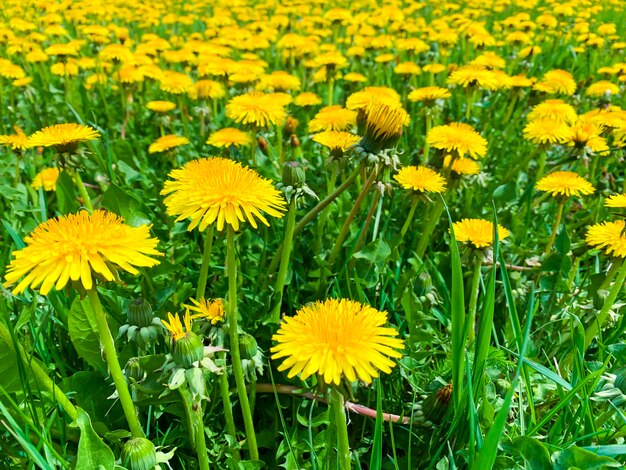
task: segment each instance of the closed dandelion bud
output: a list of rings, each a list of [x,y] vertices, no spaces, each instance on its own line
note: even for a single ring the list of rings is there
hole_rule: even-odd
[[[414,282],[415,294],[419,297],[417,298],[427,295],[432,289],[432,279],[430,275],[426,272],[421,272]]]
[[[593,298],[593,305],[595,309],[600,310],[602,309],[609,295],[609,291],[607,290],[601,289],[596,292]]]
[[[295,132],[299,122],[298,120],[290,116],[286,119],[285,127],[284,125],[284,130],[286,134],[292,134]]]
[[[282,177],[282,181],[285,186],[290,186],[296,188],[300,188],[304,185],[306,180],[306,176],[304,168],[299,162],[295,161],[289,161],[284,164],[283,168]]]
[[[156,466],[157,462],[156,449],[153,443],[149,440],[145,438],[133,438],[125,443],[121,455],[122,465],[129,470],[153,470]]]
[[[452,384],[448,384],[435,392],[426,398],[422,405],[422,409],[426,420],[436,424],[441,423],[448,410],[452,392]]]
[[[495,380],[494,384],[496,391],[496,392],[499,396],[504,397],[509,390],[511,385],[511,383],[507,380],[502,378],[498,378],[500,379]]]
[[[174,344],[172,356],[177,365],[187,368],[192,367],[193,363],[200,360],[204,357],[204,346],[202,340],[193,332],[189,331],[182,337],[176,340]]]
[[[269,143],[268,142],[263,136],[259,137],[257,141],[259,149],[266,155],[268,154]]]
[[[619,368],[615,373],[615,377],[616,377],[614,381],[615,387],[619,389],[623,394],[626,394],[626,368]]]
[[[128,317],[128,323],[142,328],[151,325],[154,317],[153,311],[149,302],[141,298],[133,300],[130,304],[127,311]]]
[[[292,148],[296,148],[300,147],[301,143],[297,135],[295,134],[291,134],[289,140],[290,144]]]
[[[257,343],[254,337],[248,334],[241,335],[239,347],[240,351],[241,359],[247,360],[251,360],[256,355],[258,348]]]
[[[140,365],[139,359],[135,357],[130,359],[127,363],[124,369],[124,374],[127,378],[132,379],[137,382],[141,381],[144,377],[145,372]]]

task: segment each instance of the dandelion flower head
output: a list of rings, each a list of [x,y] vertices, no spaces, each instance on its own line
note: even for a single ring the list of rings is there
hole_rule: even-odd
[[[400,169],[394,178],[404,189],[412,190],[421,193],[427,192],[432,193],[441,193],[445,191],[446,187],[446,182],[445,178],[435,171],[425,166],[407,166]]]
[[[400,358],[403,344],[394,328],[384,326],[387,320],[387,314],[366,305],[347,299],[327,299],[301,308],[294,317],[285,317],[279,329],[272,339],[278,343],[271,350],[273,359],[284,359],[278,370],[289,370],[288,376],[293,377],[300,374],[302,381],[317,373],[326,383],[339,385],[343,377],[352,383],[358,379],[371,384],[372,378],[377,377],[379,370],[385,373],[390,373],[395,364],[391,358]]]
[[[593,185],[585,179],[576,173],[569,171],[557,171],[545,176],[538,181],[536,187],[539,190],[548,193],[554,197],[561,196],[569,197],[570,196],[576,196],[592,194],[595,191]]]
[[[74,123],[65,123],[46,127],[36,132],[28,138],[28,147],[54,147],[60,152],[70,152],[76,149],[78,143],[97,139],[101,136],[98,131],[88,126]]]
[[[493,235],[494,227],[492,222],[484,219],[470,219],[466,218],[458,222],[453,223],[454,234],[457,241],[474,245],[477,248],[484,248],[493,245]],[[498,224],[498,235],[500,241],[508,237],[511,233],[505,228]]]
[[[173,170],[169,175],[172,180],[166,181],[161,194],[166,196],[164,201],[169,215],[178,215],[177,221],[191,219],[188,231],[198,227],[201,232],[216,221],[218,231],[223,230],[225,224],[232,226],[235,230],[239,230],[240,222],[248,221],[253,227],[257,228],[256,218],[269,227],[269,222],[261,212],[279,218],[283,216],[286,204],[279,191],[274,188],[269,180],[263,178],[253,170],[243,166],[239,163],[225,158],[204,158],[189,162],[181,168]]]
[[[472,126],[464,123],[452,123],[450,124],[433,127],[429,132],[427,136],[427,141],[432,147],[450,152],[454,152],[461,157],[468,155],[475,159],[484,157],[487,151],[487,140],[482,137]]]
[[[626,221],[622,220],[618,220],[613,222],[606,222],[593,225],[589,227],[586,236],[586,243],[594,247],[603,249],[607,255],[617,257],[626,258],[626,232],[625,234]]]
[[[119,216],[102,210],[97,210],[90,214],[86,211],[51,219],[41,224],[29,235],[24,239],[26,247],[14,252],[14,257],[7,269],[5,287],[25,276],[13,290],[13,294],[18,294],[28,287],[39,288],[42,295],[48,294],[53,287],[60,291],[70,280],[75,281],[80,280],[86,290],[93,288],[92,271],[108,281],[115,281],[114,272],[119,268],[133,274],[138,274],[136,267],[152,267],[160,262],[150,257],[162,255],[156,249],[158,240],[150,237],[148,226],[131,227],[125,224]]]

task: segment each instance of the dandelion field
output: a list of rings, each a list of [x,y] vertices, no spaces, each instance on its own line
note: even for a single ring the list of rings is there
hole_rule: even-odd
[[[1,468],[152,469],[611,469],[626,463],[626,317],[626,97],[626,6],[622,1],[358,2],[79,1],[4,1],[0,14],[0,464]]]

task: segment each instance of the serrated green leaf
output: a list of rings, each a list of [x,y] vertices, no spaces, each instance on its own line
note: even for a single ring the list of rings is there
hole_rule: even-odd
[[[111,450],[94,431],[91,422],[89,415],[82,409],[78,408],[78,416],[76,422],[81,432],[78,448],[76,464],[76,470],[113,470],[115,466],[115,457]]]
[[[68,316],[68,328],[71,341],[75,348],[78,355],[88,363],[95,369],[101,371],[106,371],[106,366],[101,353],[101,349],[97,327],[89,301],[87,298],[80,300],[77,296],[72,303]]]

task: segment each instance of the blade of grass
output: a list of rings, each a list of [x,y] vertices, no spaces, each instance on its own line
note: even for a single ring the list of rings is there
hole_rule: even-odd
[[[383,433],[382,404],[382,393],[380,379],[379,377],[376,381],[376,416],[374,434],[374,438],[372,446],[372,452],[370,460],[370,468],[374,469],[382,467],[382,437]]]

